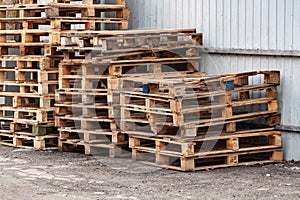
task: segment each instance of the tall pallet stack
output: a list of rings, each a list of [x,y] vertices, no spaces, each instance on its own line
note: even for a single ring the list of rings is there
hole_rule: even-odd
[[[55,90],[58,86],[58,64],[61,58],[56,54],[54,46],[59,44],[59,39],[52,34],[51,25],[54,25],[55,20],[47,17],[48,6],[43,5],[39,5],[35,2],[30,1],[14,2],[14,4],[4,5],[1,0],[0,15],[0,20],[1,28],[0,32],[1,66],[0,72],[1,76],[0,82],[1,86],[0,96],[2,101],[1,110],[1,144],[19,147],[33,148],[42,150],[57,149],[57,144],[58,136],[54,124],[54,111]]]
[[[1,144],[4,144],[17,147],[29,147],[43,150],[52,149],[57,149],[58,133],[54,125],[55,109],[54,105],[55,101],[55,90],[58,89],[59,65],[63,58],[63,54],[56,50],[61,44],[61,34],[78,32],[102,30],[107,26],[113,29],[127,29],[128,25],[126,18],[125,0],[117,0],[108,5],[100,4],[93,0],[75,1],[48,1],[22,0],[19,2],[15,2],[5,5],[1,1],[0,13],[0,17],[1,28],[0,32],[1,64],[1,91],[0,95],[3,103],[1,107]],[[110,17],[106,17],[109,13]]]
[[[183,73],[190,73],[196,71],[199,67],[199,46],[202,40],[202,34],[196,34],[194,29],[179,29],[177,30],[133,31],[104,32],[101,34],[90,33],[80,38],[84,41],[93,41],[93,43],[81,42],[87,46],[73,47],[70,44],[60,48],[65,52],[65,55],[70,55],[75,49],[80,52],[85,52],[84,63],[78,56],[75,69],[71,64],[75,61],[65,58],[63,63],[60,67],[60,84],[59,97],[56,104],[57,110],[56,125],[61,126],[60,130],[61,134],[60,148],[64,151],[74,151],[80,147],[85,150],[85,154],[100,154],[108,151],[111,157],[118,156],[122,156],[122,149],[128,148],[128,139],[127,135],[120,132],[119,125],[120,118],[119,93],[119,83],[120,77],[130,77],[139,76],[139,74],[147,74],[151,76],[163,75],[172,76],[178,75],[179,71]],[[65,35],[65,41],[69,41],[71,36]]]
[[[187,171],[203,170],[224,167],[277,162],[282,160],[281,132],[273,130],[280,122],[280,116],[278,112],[277,87],[280,83],[280,73],[276,71],[263,71],[255,72],[214,76],[192,75],[170,78],[154,78],[142,77],[122,79],[121,106],[121,131],[130,136],[129,144],[132,149],[132,156],[134,160],[165,168]],[[251,77],[264,78],[264,84],[249,84]]]
[[[63,55],[63,59],[59,66],[59,89],[57,90],[56,107],[56,125],[59,131],[59,151],[82,151],[88,154],[95,152],[99,152],[104,154],[108,154],[114,157],[114,154],[118,154],[117,149],[111,145],[103,142],[108,137],[113,141],[117,141],[119,145],[126,144],[124,139],[117,130],[114,120],[108,117],[107,93],[107,89],[103,89],[108,85],[106,76],[99,77],[101,83],[96,89],[85,86],[83,78],[86,70],[82,67],[83,62],[91,59],[92,55],[98,53],[102,37],[103,38],[111,37],[118,33],[128,29],[129,10],[125,4],[125,0],[116,0],[111,3],[94,3],[90,5],[83,5],[90,8],[95,7],[95,10],[89,18],[104,23],[100,26],[96,27],[91,30],[91,28],[81,31],[65,31],[60,33],[61,45],[58,49]],[[93,79],[98,79],[97,75],[92,73]],[[82,3],[87,4],[87,0]],[[103,139],[103,135],[107,136]]]

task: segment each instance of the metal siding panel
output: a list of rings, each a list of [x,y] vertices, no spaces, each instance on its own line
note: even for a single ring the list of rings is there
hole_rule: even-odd
[[[285,48],[285,1],[279,0],[277,0],[277,20],[278,24],[277,29],[277,49],[282,50],[286,49]]]
[[[262,14],[261,5],[261,0],[254,0],[254,28],[253,37],[254,39],[253,48],[257,49],[261,49],[261,29],[262,31],[261,24],[261,19]]]
[[[288,96],[293,96],[291,104],[292,110],[292,114],[291,118],[292,124],[290,125],[299,126],[300,124],[300,113],[299,108],[300,90],[300,81],[299,76],[300,78],[300,72],[299,68],[300,64],[300,59],[292,59],[292,72],[293,76],[292,81],[290,87],[290,89],[288,89]]]
[[[293,12],[293,5],[294,0],[286,0],[286,15],[285,20],[286,18],[285,29],[285,41],[286,39],[285,46],[285,50],[292,50],[293,48],[293,19],[294,21]],[[298,36],[299,38],[299,35]]]
[[[167,0],[163,1],[164,3],[163,18],[163,23],[162,28],[169,28],[170,26],[170,11],[171,13],[170,6],[170,1],[172,0]]]
[[[217,19],[216,15],[217,11],[217,5],[216,0],[210,0],[210,8],[209,12],[210,11],[209,15],[210,21],[210,27],[209,31],[210,35],[210,46],[211,46],[215,47],[217,44]]]
[[[230,32],[231,26],[231,4],[230,2],[232,1],[225,0],[224,3],[225,1],[224,8],[224,20],[223,18],[224,22],[223,21],[224,25],[224,47],[226,48],[230,48],[231,44],[231,30]]]
[[[196,17],[196,24],[195,26],[199,32],[204,32],[203,28],[203,0],[195,0],[195,12],[197,16]],[[206,34],[204,33],[204,37],[206,37]]]
[[[277,14],[277,1],[271,0],[269,0],[269,49],[276,49],[277,47]]]
[[[231,41],[230,48],[238,48],[239,39],[238,35],[239,27],[239,19],[238,12],[239,0],[231,0],[231,31],[230,29],[231,35]]]
[[[204,45],[208,47],[211,47],[210,40],[211,33],[209,32],[210,28],[210,20],[209,16],[210,12],[210,0],[203,0],[203,18],[204,16],[203,23],[203,29],[205,30],[202,30],[206,33],[204,37]]]
[[[246,25],[247,27],[246,20],[246,1],[248,0],[239,0],[239,30],[238,28],[239,36],[238,34],[239,42],[239,48],[246,48]]]
[[[247,0],[246,3],[247,10],[246,11],[246,48],[249,49],[253,48],[253,41],[254,23],[254,8],[253,1]]]
[[[261,48],[264,49],[268,50],[269,48],[269,38],[270,40],[269,33],[269,23],[270,25],[269,19],[270,15],[269,10],[269,1],[267,0],[263,0],[262,3],[262,10],[261,27]]]
[[[298,0],[296,1],[294,1],[294,25],[293,23],[294,31],[294,35],[293,33],[294,39],[293,39],[294,41],[294,49],[298,49],[299,51],[300,47],[300,1]]]
[[[216,21],[216,33],[217,31],[216,38],[216,47],[224,48],[224,25],[223,21],[224,7],[223,0],[219,0],[217,4]]]
[[[193,0],[189,0],[189,8],[187,9],[187,13],[191,14],[190,15],[190,16],[187,21],[188,21],[188,23],[187,27],[192,27],[194,26],[198,28],[197,19],[198,16],[196,15],[198,15],[196,11],[196,2]]]
[[[176,18],[178,16],[174,16],[174,15],[176,12],[176,6],[177,0],[172,0],[174,1],[170,1],[170,9],[169,7],[170,11],[169,16],[170,23],[168,27],[165,28],[172,28],[176,27]],[[179,26],[179,24],[177,24],[178,28]]]
[[[290,161],[288,160],[300,161],[300,153],[299,148],[300,138],[300,134],[294,133],[284,132],[282,135],[284,151],[284,159]]]
[[[174,16],[174,19],[176,19],[177,23],[175,23],[175,27],[177,26],[178,28],[182,28],[183,26],[183,9],[184,11],[183,4],[183,0],[177,0],[176,7],[176,16]],[[184,6],[186,6],[185,4]],[[187,18],[186,20],[188,20]]]

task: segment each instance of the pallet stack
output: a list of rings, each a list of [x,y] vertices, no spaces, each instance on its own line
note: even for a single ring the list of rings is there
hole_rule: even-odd
[[[47,7],[43,6],[39,7],[35,2],[23,2],[5,5],[1,1],[0,14],[0,20],[1,28],[0,32],[1,68],[0,70],[1,78],[0,82],[1,86],[0,96],[2,101],[1,110],[1,144],[17,147],[32,148],[43,150],[48,150],[57,149],[58,136],[54,125],[55,107],[54,109],[55,91],[58,86],[58,64],[60,60],[60,56],[56,54],[54,47],[58,39],[51,34],[51,27],[42,30],[41,26],[50,25],[53,20],[43,17],[41,13],[46,12]]]
[[[274,127],[280,123],[280,116],[278,112],[277,87],[280,83],[280,73],[276,71],[263,71],[257,72],[209,76],[198,74],[183,76],[174,78],[140,77],[122,79],[121,106],[121,131],[130,137],[129,144],[132,149],[132,156],[134,160],[161,167],[185,171],[193,171],[223,167],[275,162],[282,160],[281,132],[275,131]],[[264,76],[264,84],[249,84],[252,77],[260,78]]]
[[[199,67],[199,50],[198,48],[202,41],[202,34],[196,34],[194,29],[177,29],[179,30],[131,31],[120,31],[104,32],[101,34],[90,33],[81,37],[82,41],[91,41],[94,43],[82,42],[86,46],[79,46],[75,47],[66,42],[66,46],[59,48],[64,51],[65,58],[60,67],[60,83],[59,96],[56,103],[57,109],[56,123],[60,128],[60,146],[61,150],[66,151],[84,150],[86,154],[102,154],[107,151],[110,157],[122,156],[122,149],[128,148],[128,136],[120,132],[119,125],[120,117],[119,94],[119,83],[120,77],[133,77],[141,74],[174,76],[180,72],[185,73],[190,73],[196,71]],[[74,51],[83,52],[83,55],[76,57]],[[70,41],[71,35],[65,35],[65,41]],[[76,68],[73,66],[76,62]]]
[[[119,145],[125,144],[125,141],[117,130],[115,122],[107,116],[108,107],[106,101],[106,93],[102,86],[93,92],[91,87],[91,90],[87,92],[81,87],[82,77],[82,64],[85,60],[89,60],[94,53],[97,52],[99,45],[95,43],[94,38],[110,37],[118,33],[128,29],[129,10],[126,6],[126,0],[115,0],[110,3],[97,3],[94,1],[83,1],[84,5],[81,7],[88,7],[89,16],[87,19],[91,19],[95,20],[97,26],[93,26],[87,29],[79,31],[66,31],[60,32],[60,37],[61,45],[57,48],[63,55],[63,59],[59,66],[59,89],[57,90],[56,107],[56,125],[59,131],[59,151],[83,151],[88,155],[101,149],[100,154],[110,154],[113,158],[116,151],[114,147],[108,143],[103,144],[104,139],[106,142],[108,136],[113,141],[117,140]],[[86,95],[97,91],[96,100],[93,100],[93,95]],[[89,146],[83,141],[89,141]],[[106,81],[104,76],[101,81]],[[97,145],[101,141],[103,145]],[[102,138],[104,133],[107,137]]]
[[[1,106],[1,135],[0,140],[2,144],[18,147],[34,148],[44,150],[57,149],[58,143],[58,133],[55,127],[55,109],[54,105],[55,101],[55,90],[58,89],[59,68],[59,64],[63,58],[63,54],[56,50],[62,43],[61,34],[89,31],[99,31],[105,29],[123,29],[127,29],[128,25],[128,10],[126,9],[124,0],[117,0],[110,4],[100,4],[96,1],[91,0],[75,1],[44,1],[43,3],[33,0],[21,0],[20,2],[6,3],[1,2],[0,13],[0,22],[1,26],[0,35],[1,61],[1,81],[0,79],[1,89],[0,96],[3,103]]]

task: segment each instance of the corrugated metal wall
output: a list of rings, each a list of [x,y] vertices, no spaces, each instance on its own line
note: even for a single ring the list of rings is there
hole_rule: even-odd
[[[259,49],[300,50],[300,0],[128,0],[128,5],[131,9],[132,15],[130,26],[133,29],[158,28],[177,28],[196,27],[199,32],[205,33],[204,44],[207,47]]]
[[[130,29],[146,29],[179,28],[196,27],[198,32],[204,32],[204,47],[210,48],[232,48],[251,49],[274,50],[300,50],[300,0],[128,0],[128,5],[131,9],[132,16],[130,24]],[[256,70],[280,70],[282,74],[282,83],[279,90],[279,99],[280,109],[282,113],[282,125],[291,126],[300,126],[300,58],[266,56],[226,55],[216,55],[206,54],[202,56],[202,66],[201,70],[211,74],[249,71]],[[296,134],[286,132],[284,139],[285,150],[286,154],[284,158],[300,160],[300,151],[293,146],[300,141],[300,137]]]

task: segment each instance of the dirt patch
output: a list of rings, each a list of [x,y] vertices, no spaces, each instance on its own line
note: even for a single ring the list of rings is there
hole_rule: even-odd
[[[79,154],[55,152],[25,151],[21,151],[14,149],[0,146],[0,199],[34,199],[45,200],[58,199],[62,200],[69,199],[75,200],[92,199],[300,199],[300,163],[285,163],[263,166],[230,168],[192,173],[184,173],[175,171],[165,170],[147,166],[134,164],[127,160],[121,159],[116,159],[91,157]],[[115,166],[119,166],[118,170]]]

